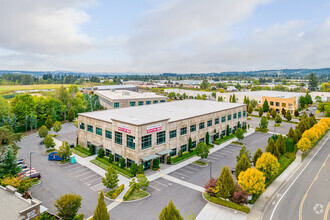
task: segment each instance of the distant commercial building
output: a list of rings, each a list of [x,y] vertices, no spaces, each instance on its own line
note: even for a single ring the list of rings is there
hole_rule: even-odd
[[[0,186],[0,219],[35,219],[39,216],[40,212],[40,207],[42,203],[39,201],[35,199],[29,200],[27,200],[23,198],[17,193],[17,189],[9,185],[4,188],[4,187]]]
[[[241,92],[229,93],[219,93],[218,91],[216,99],[219,100],[220,97],[222,97],[223,102],[229,102],[231,97],[235,94],[236,102],[237,103],[241,103],[242,105],[244,101],[244,97],[248,97],[250,101],[253,99],[257,101],[258,105],[258,108],[262,106],[265,100],[267,100],[271,109],[275,109],[279,113],[283,107],[286,111],[290,111],[292,114],[299,106],[299,98],[300,96],[304,96],[307,94],[303,93],[285,92],[277,91],[273,91],[264,90],[260,91]],[[316,96],[311,93],[310,94],[311,96],[314,101]],[[325,99],[324,96],[323,99]]]
[[[138,86],[134,85],[103,85],[101,86],[95,86],[91,89],[94,91],[98,91],[109,90],[113,91],[120,90],[127,90],[137,92],[138,90]]]
[[[141,93],[125,90],[117,90],[113,91],[109,90],[99,90],[94,92],[94,93],[98,95],[100,103],[104,108],[109,109],[118,108],[129,107],[145,105],[157,104],[158,103],[166,102],[166,97],[164,96],[157,95],[154,93],[149,92],[145,93]]]
[[[206,134],[208,131],[211,141],[213,136],[219,137],[221,134],[225,134],[227,129],[231,132],[241,126],[246,126],[246,105],[234,103],[229,103],[201,100],[183,100],[185,101],[168,102],[155,105],[146,106],[146,105],[133,108],[125,108],[85,113],[78,114],[79,129],[78,134],[79,144],[83,146],[93,145],[97,148],[103,148],[108,156],[111,152],[118,163],[120,158],[125,158],[128,167],[134,162],[137,164],[143,164],[145,169],[149,169],[153,160],[159,158],[161,163],[166,163],[168,156],[176,156],[180,150],[185,153],[188,149],[189,138],[191,137],[193,148],[200,142],[205,142]]]
[[[206,97],[206,99],[210,99],[214,98],[212,96],[212,92],[208,92],[195,90],[176,89],[164,89],[164,92],[168,94],[172,92],[176,93],[174,94],[181,94],[179,95],[187,94],[185,95],[189,98],[193,97],[192,98],[196,99],[198,95],[202,97],[204,94]]]

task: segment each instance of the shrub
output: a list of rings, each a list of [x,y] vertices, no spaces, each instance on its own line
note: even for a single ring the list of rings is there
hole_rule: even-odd
[[[132,174],[136,175],[138,171],[138,167],[136,163],[132,163],[130,167],[130,170]]]
[[[236,133],[236,137],[240,140],[244,138],[243,130],[239,128],[238,129]]]
[[[108,158],[109,163],[113,163],[114,161],[114,155],[110,153],[108,156],[109,160]]]
[[[217,179],[216,179],[212,177],[211,177],[205,185],[204,184],[205,191],[208,195],[212,196],[216,196],[214,192],[217,184]]]
[[[235,185],[234,180],[228,168],[229,167],[224,167],[223,166],[222,171],[217,181],[217,183],[216,190],[214,191],[217,196],[217,197],[228,198],[228,199],[231,198],[235,188]]]
[[[90,154],[91,155],[95,155],[96,151],[95,146],[94,145],[90,145],[88,146]]]
[[[222,198],[212,197],[206,197],[209,201],[214,203],[217,204],[230,208],[247,213],[251,212],[250,211],[250,208],[246,206],[239,205],[233,202],[221,199]]]
[[[128,199],[131,195],[135,189],[135,185],[132,185],[129,189],[125,194],[123,197],[123,200],[125,201],[129,200]]]
[[[277,115],[275,118],[275,122],[279,124],[282,123],[282,119],[281,116]]]
[[[111,198],[114,199],[116,199],[120,193],[124,190],[124,184],[120,185],[117,189],[116,188],[112,194]]]
[[[80,145],[76,145],[76,147],[74,147],[74,149],[80,152],[89,156],[91,156],[90,150],[87,148],[83,147]]]
[[[168,156],[167,159],[167,164],[169,164],[170,165],[172,161],[171,158],[171,156]]]
[[[183,151],[181,150],[179,150],[178,155],[178,157],[182,157],[183,153]]]
[[[238,184],[237,186],[236,184],[235,189],[233,196],[231,200],[237,204],[241,205],[249,203],[248,202],[248,196],[246,192],[242,190],[242,189]]]
[[[119,167],[121,168],[125,168],[126,166],[126,162],[124,158],[120,158],[119,161]]]
[[[105,154],[105,152],[103,148],[100,148],[98,151],[98,156],[99,158],[103,158]]]
[[[106,170],[107,170],[108,166],[112,166],[117,172],[123,175],[128,177],[129,178],[134,177],[134,173],[133,175],[127,168],[122,168],[117,165],[114,163],[111,164],[106,157],[102,158],[100,158],[96,157],[96,159],[91,161],[93,163],[97,165]]]
[[[154,161],[153,159],[153,163],[152,168],[155,169],[159,169],[160,168],[159,163],[159,159],[155,159]]]
[[[138,167],[137,175],[138,174],[144,174],[144,169],[142,164],[141,163]]]

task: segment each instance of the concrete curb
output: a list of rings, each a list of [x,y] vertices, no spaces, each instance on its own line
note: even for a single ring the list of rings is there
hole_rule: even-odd
[[[106,196],[105,197],[106,199],[113,202],[128,203],[137,202],[145,199],[151,196],[151,195],[150,193],[146,191],[148,194],[147,196],[136,200],[126,201],[125,201],[121,199],[111,199]]]

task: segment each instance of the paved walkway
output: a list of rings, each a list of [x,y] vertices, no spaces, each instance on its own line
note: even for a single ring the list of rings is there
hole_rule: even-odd
[[[196,219],[199,220],[221,219],[226,220],[243,220],[246,218],[246,214],[223,207],[218,207],[220,206],[209,202],[208,202],[201,211],[198,215]]]

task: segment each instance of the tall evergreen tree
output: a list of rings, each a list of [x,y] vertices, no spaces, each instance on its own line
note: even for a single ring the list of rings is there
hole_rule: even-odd
[[[251,167],[251,165],[248,159],[245,154],[243,154],[238,162],[237,162],[235,170],[235,175],[238,180],[238,177],[240,173],[241,172],[246,170]]]
[[[269,110],[269,105],[267,99],[265,99],[265,100],[262,107],[263,111],[264,112],[268,112]]]
[[[74,119],[75,117],[75,115],[74,111],[71,107],[68,112],[68,119],[71,123]]]
[[[256,163],[258,159],[263,153],[263,152],[259,147],[258,149],[255,153],[253,157],[253,163],[255,167],[256,165]]]
[[[164,207],[159,216],[159,220],[182,220],[184,219],[180,214],[179,210],[177,210],[172,201],[173,200],[171,200],[168,205]]]
[[[52,127],[53,126],[53,122],[50,116],[51,115],[48,115],[45,123],[46,127],[50,130]]]
[[[270,152],[268,153],[274,154],[275,150],[275,144],[273,139],[271,137],[266,148],[265,152]]]
[[[2,163],[0,163],[0,177],[1,177],[7,174],[16,175],[17,173],[21,171],[21,169],[17,164],[17,159],[15,154],[14,153],[13,149],[10,147],[9,146],[6,150]]]
[[[98,203],[94,212],[92,220],[110,220],[110,216],[107,210],[107,208],[106,204],[104,200],[104,195],[102,189],[101,191],[98,199]]]
[[[286,144],[284,139],[282,135],[280,134],[277,139],[275,145],[278,150],[278,151],[280,155],[284,155],[286,152]]]
[[[318,83],[317,78],[315,73],[311,73],[309,76],[309,81],[308,86],[309,90],[314,91],[318,90],[317,89],[317,85]]]
[[[215,190],[215,194],[219,197],[227,199],[231,198],[234,192],[235,188],[235,183],[233,178],[227,166],[222,168],[222,171],[217,181],[217,185]]]
[[[292,128],[292,126],[291,126],[287,135],[288,138],[293,138],[294,134],[294,130]]]

